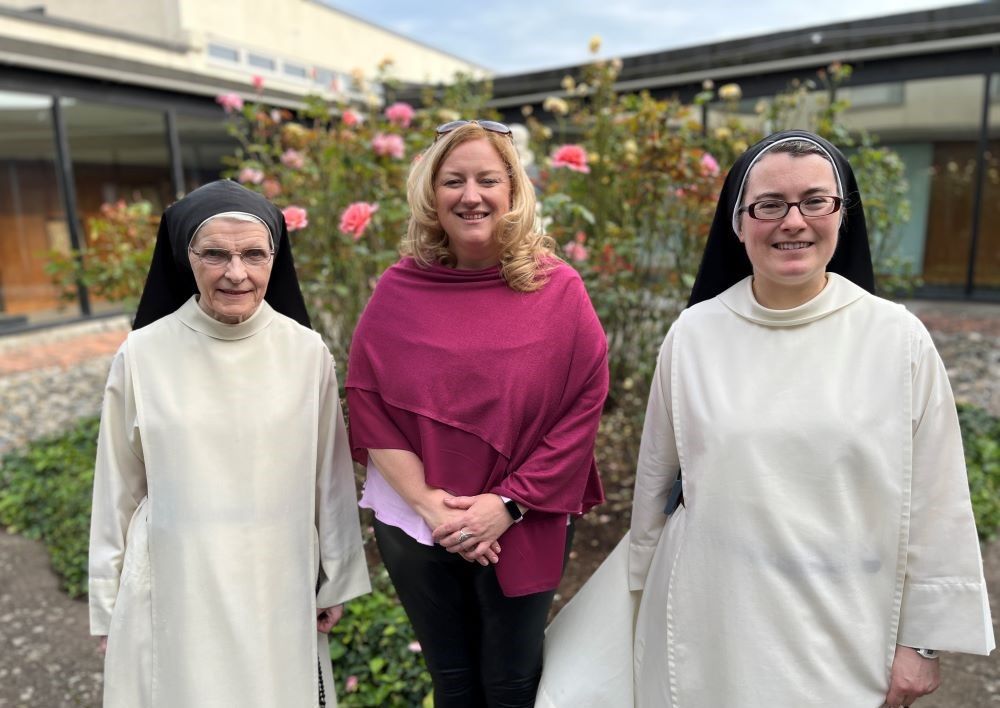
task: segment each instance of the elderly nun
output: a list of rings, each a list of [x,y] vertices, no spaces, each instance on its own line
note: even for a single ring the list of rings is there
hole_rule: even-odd
[[[118,708],[154,706],[318,706],[335,704],[326,634],[342,612],[340,604],[370,590],[359,526],[352,466],[331,355],[310,325],[294,270],[287,230],[281,212],[263,197],[227,180],[199,188],[165,210],[148,278],[132,331],[113,359],[104,398],[96,464],[89,569],[91,631],[106,646],[104,706]]]

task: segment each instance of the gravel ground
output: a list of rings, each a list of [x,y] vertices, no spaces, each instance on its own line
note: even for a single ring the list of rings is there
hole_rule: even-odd
[[[87,629],[86,603],[69,599],[59,589],[42,544],[0,532],[0,708],[99,706],[102,664]],[[0,338],[0,454],[24,444],[27,440],[67,429],[78,417],[99,412],[103,386],[111,355],[117,347],[113,333],[124,333],[122,320],[110,320],[38,335]],[[907,303],[928,325],[946,365],[958,400],[974,403],[1000,416],[1000,306]],[[1000,708],[1000,663],[994,658],[947,655],[943,659],[944,684],[936,694],[917,703],[922,708]],[[992,601],[995,625],[1000,618],[1000,542],[994,542],[984,550],[988,583],[994,590]],[[74,355],[74,342],[87,337],[101,340],[82,355]],[[29,350],[37,352],[37,369],[24,360]]]

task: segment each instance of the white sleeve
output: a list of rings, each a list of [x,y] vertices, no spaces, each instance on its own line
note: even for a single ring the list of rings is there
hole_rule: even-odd
[[[327,354],[325,370],[321,379],[319,430],[319,446],[316,495],[316,525],[319,537],[320,575],[317,593],[317,607],[330,607],[371,591],[370,582],[361,535],[354,474],[349,442],[343,418],[335,369],[331,358]]]
[[[631,590],[642,590],[663,527],[667,520],[664,509],[670,491],[677,478],[680,468],[673,423],[671,382],[672,370],[672,351],[675,332],[673,327],[666,337],[660,351],[650,390],[638,459],[631,522],[628,566],[629,570],[629,586]]]
[[[910,515],[906,570],[897,643],[905,646],[988,655],[995,645],[983,573],[981,556],[970,499],[968,480],[956,407],[946,370],[926,330],[914,317],[911,337],[912,367],[912,467]]]
[[[128,368],[127,341],[118,351],[112,362],[103,401],[95,467],[89,554],[89,588],[90,630],[93,635],[107,635],[118,591],[126,544],[126,535],[132,515],[148,491],[134,398]]]

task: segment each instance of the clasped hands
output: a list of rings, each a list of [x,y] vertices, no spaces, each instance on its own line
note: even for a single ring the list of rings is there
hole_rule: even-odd
[[[514,522],[500,497],[491,493],[469,496],[452,496],[441,490],[443,494],[439,497],[440,513],[429,519],[435,541],[450,552],[459,554],[468,561],[477,562],[484,566],[497,563],[501,549],[498,539]]]

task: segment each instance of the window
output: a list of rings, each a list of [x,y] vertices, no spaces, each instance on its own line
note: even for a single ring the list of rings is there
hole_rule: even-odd
[[[44,95],[4,92],[0,93],[0,329],[79,315],[79,306],[75,303],[69,310],[60,304],[59,294],[45,271],[46,251],[55,250],[65,253],[70,249],[69,233],[57,180],[56,153],[51,109],[52,99]]]
[[[900,82],[841,88],[837,93],[839,98],[847,100],[853,110],[869,107],[896,106],[903,104],[905,99],[904,94],[904,84]]]
[[[990,79],[991,103],[989,108],[988,127],[989,142],[984,158],[983,187],[979,218],[979,231],[974,268],[974,286],[977,291],[1000,293],[1000,105],[996,105],[1000,100],[1000,74],[993,74]]]
[[[189,192],[204,184],[219,178],[226,157],[230,157],[236,153],[239,146],[238,142],[227,131],[224,124],[216,118],[205,118],[178,113],[176,119],[184,178],[184,190]]]
[[[233,48],[220,44],[210,43],[208,46],[208,54],[211,58],[223,61],[235,63],[239,63],[239,51]]]
[[[273,58],[250,52],[252,53],[248,53],[247,60],[250,67],[272,72],[276,70],[276,62]]]
[[[314,82],[321,87],[329,90],[337,77],[337,73],[331,70],[322,68],[316,67],[313,74]]]
[[[896,150],[904,162],[911,212],[910,221],[900,227],[902,255],[911,261],[927,286],[948,288],[965,285],[968,270],[983,94],[983,75],[967,75],[841,88],[837,93],[852,102],[842,116],[843,123],[854,132],[863,130],[878,136],[879,142]]]
[[[285,75],[301,79],[307,79],[308,73],[305,67],[301,65],[286,62],[283,67]]]

